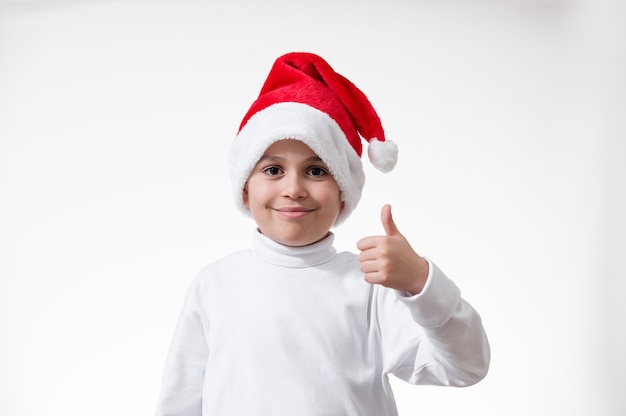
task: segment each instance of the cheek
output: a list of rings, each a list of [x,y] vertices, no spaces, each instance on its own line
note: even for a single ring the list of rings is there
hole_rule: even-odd
[[[267,205],[272,198],[274,194],[271,187],[265,182],[261,180],[255,180],[255,178],[251,177],[246,184],[242,192],[243,205],[249,209],[258,208],[261,206]]]
[[[345,204],[342,198],[341,192],[337,190],[338,191],[331,191],[326,193],[323,204],[328,207],[332,207],[340,212],[343,210]]]

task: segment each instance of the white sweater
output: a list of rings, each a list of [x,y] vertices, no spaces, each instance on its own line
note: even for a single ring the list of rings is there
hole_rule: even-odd
[[[489,363],[489,345],[478,314],[460,295],[458,288],[431,261],[427,285],[419,295],[408,297],[396,291],[364,282],[356,254],[335,252],[332,235],[320,242],[306,247],[286,247],[256,232],[251,249],[237,252],[205,267],[190,285],[168,354],[156,416],[322,416],[375,416],[398,415],[387,374],[393,374],[409,383],[462,386],[476,383],[485,376]]]

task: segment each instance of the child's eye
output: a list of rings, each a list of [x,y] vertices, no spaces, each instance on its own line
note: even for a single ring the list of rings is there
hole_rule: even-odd
[[[282,173],[282,171],[279,167],[275,166],[270,166],[263,169],[263,172],[269,176],[274,176],[278,175]]]
[[[309,168],[307,173],[312,176],[317,176],[315,177],[324,176],[328,174],[328,173],[324,168],[318,167],[312,167],[310,168]]]

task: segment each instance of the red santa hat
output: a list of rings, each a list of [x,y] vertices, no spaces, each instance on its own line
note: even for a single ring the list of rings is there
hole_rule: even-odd
[[[269,146],[277,141],[285,139],[296,139],[306,144],[324,161],[339,186],[345,206],[336,223],[341,223],[356,207],[360,199],[365,178],[361,161],[362,149],[362,138],[368,142],[368,156],[372,165],[382,172],[392,171],[397,161],[397,146],[393,142],[386,140],[379,117],[364,93],[345,77],[335,72],[325,60],[311,53],[291,52],[278,58],[273,65],[256,101],[252,104],[241,123],[230,152],[230,167],[233,190],[237,205],[243,212],[250,213],[243,203],[243,188],[253,168]]]

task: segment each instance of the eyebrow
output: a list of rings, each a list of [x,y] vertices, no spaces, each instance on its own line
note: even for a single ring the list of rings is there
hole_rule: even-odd
[[[286,160],[286,158],[279,156],[268,154],[264,154],[259,160],[259,162],[266,161],[278,161],[278,162]],[[311,156],[304,161],[307,162],[320,162],[324,163],[320,157],[318,156]]]

